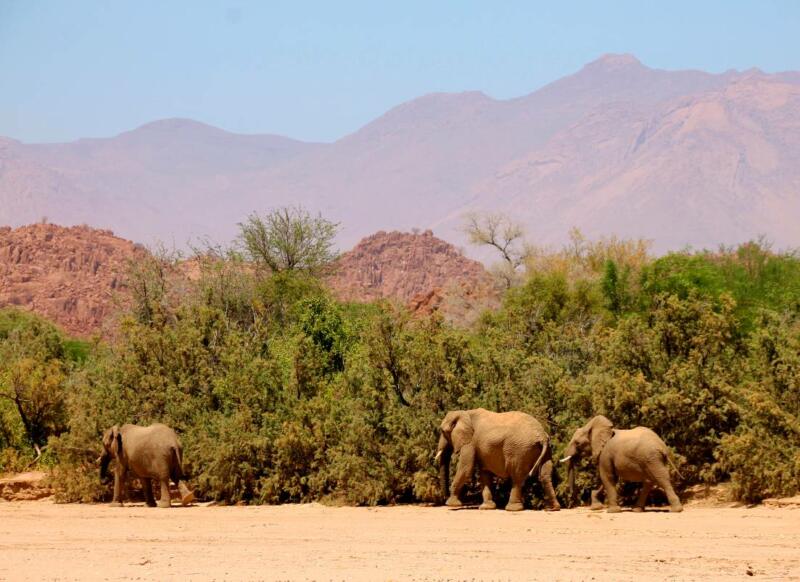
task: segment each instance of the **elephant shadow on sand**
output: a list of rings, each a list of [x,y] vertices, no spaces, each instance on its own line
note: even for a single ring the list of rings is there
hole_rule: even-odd
[[[546,509],[547,505],[544,488],[538,480],[531,478],[526,481],[522,491],[522,501],[525,509],[536,510]],[[461,498],[464,506],[453,508],[463,510],[477,510],[483,501],[482,492],[478,473],[476,470],[469,483],[463,487]],[[505,479],[494,476],[491,481],[491,486],[493,493],[493,497],[498,509],[504,509],[510,500],[511,488],[511,479]],[[554,470],[552,478],[554,488],[557,492],[564,481]],[[556,499],[567,501],[566,492],[564,495],[559,494]],[[586,499],[589,500],[590,489],[586,488]]]

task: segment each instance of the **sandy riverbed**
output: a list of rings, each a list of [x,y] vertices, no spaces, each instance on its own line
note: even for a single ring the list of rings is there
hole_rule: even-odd
[[[438,507],[336,508],[313,504],[264,507],[195,507],[164,510],[135,506],[116,509],[103,505],[57,505],[45,501],[0,503],[0,580],[108,580],[275,580],[618,580],[748,578],[748,571],[758,579],[800,579],[800,509],[688,508],[682,515],[659,512],[610,514],[574,509],[555,513],[454,510]]]

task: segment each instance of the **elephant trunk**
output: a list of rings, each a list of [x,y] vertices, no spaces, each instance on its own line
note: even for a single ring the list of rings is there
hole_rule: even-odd
[[[102,456],[100,460],[101,465],[100,468],[100,476],[101,480],[105,480],[107,476],[108,472],[108,468],[111,460],[111,455],[106,451]]]
[[[575,462],[573,458],[570,458],[568,465],[568,493],[569,497],[570,505],[573,503],[575,492]]]
[[[439,470],[439,474],[441,493],[442,500],[446,500],[449,496],[450,482],[450,458],[448,454],[447,458],[442,458]]]
[[[568,495],[570,505],[574,504],[575,488],[575,480],[576,464],[580,456],[579,451],[574,438],[573,438],[568,445],[564,453],[565,456],[561,459],[561,463],[567,463],[568,473]]]
[[[449,497],[450,481],[450,464],[452,453],[452,447],[443,434],[440,437],[436,456],[439,463],[439,477],[442,499],[445,500]]]

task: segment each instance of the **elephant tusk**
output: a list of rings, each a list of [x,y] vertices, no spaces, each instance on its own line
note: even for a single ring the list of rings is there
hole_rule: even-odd
[[[440,459],[442,454],[442,452],[441,450],[436,453],[434,461],[437,462],[439,462]]]
[[[560,463],[564,463],[568,461],[572,458],[572,455],[568,455],[570,456],[565,457],[560,460]]]

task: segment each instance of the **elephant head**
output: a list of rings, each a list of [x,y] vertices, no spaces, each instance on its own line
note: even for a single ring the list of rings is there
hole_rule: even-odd
[[[605,445],[613,433],[613,423],[604,416],[598,415],[589,420],[584,426],[576,430],[565,451],[565,456],[560,462],[568,462],[568,485],[571,497],[574,491],[575,469],[575,463],[583,456],[590,454],[592,461],[596,463]]]
[[[449,494],[450,459],[453,453],[459,453],[462,447],[472,440],[474,431],[471,417],[468,411],[449,411],[440,425],[440,435],[435,459],[440,465],[439,471],[442,494],[443,498],[447,498]]]
[[[101,460],[101,466],[100,475],[101,479],[105,479],[107,475],[108,467],[112,458],[120,459],[122,455],[123,449],[122,436],[117,425],[114,425],[113,427],[105,431],[103,438],[103,443],[104,451]]]

